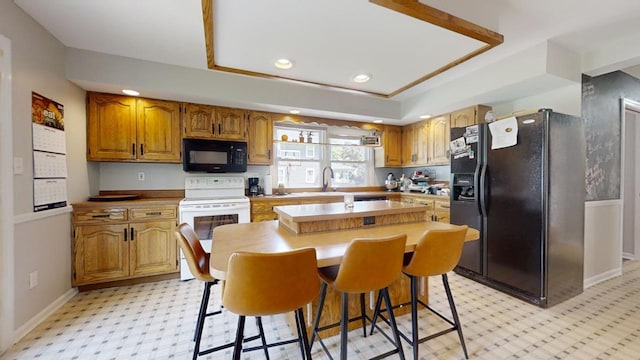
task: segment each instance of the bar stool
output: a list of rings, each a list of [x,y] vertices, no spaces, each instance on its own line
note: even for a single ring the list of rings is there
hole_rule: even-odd
[[[457,331],[466,360],[468,355],[464,340],[460,322],[448,281],[447,273],[455,268],[460,258],[468,226],[464,225],[451,230],[428,230],[422,235],[408,264],[402,270],[411,279],[411,302],[393,306],[397,308],[411,304],[412,336],[410,340],[405,334],[399,333],[413,348],[413,358],[418,360],[418,344],[453,331]],[[418,299],[419,278],[441,275],[453,319],[452,321],[428,305]],[[419,303],[452,326],[451,328],[420,338],[418,332],[418,320],[417,307]],[[390,322],[381,315],[381,298],[377,299],[373,322],[379,317],[388,323]],[[373,325],[370,331],[373,332]]]
[[[403,234],[384,238],[363,238],[353,239],[346,250],[336,274],[334,267],[319,269],[319,275],[323,281],[319,303],[313,327],[311,346],[317,336],[323,349],[332,360],[331,355],[318,334],[318,332],[340,325],[340,359],[347,360],[348,322],[361,320],[366,337],[366,320],[372,321],[364,312],[364,293],[372,291],[379,291],[379,297],[384,299],[387,305],[391,328],[393,335],[393,341],[388,335],[381,331],[384,336],[395,345],[395,349],[374,358],[379,359],[397,353],[404,360],[404,355],[389,297],[388,286],[400,276],[407,235]],[[337,291],[341,292],[341,322],[321,327],[319,325],[328,285],[332,285]],[[350,294],[360,294],[360,307],[361,313],[359,317],[349,319],[348,310],[348,296]]]
[[[240,359],[244,336],[244,325],[246,316],[267,316],[295,311],[298,338],[265,345],[271,347],[296,342],[300,343],[302,358],[311,359],[310,349],[302,310],[303,306],[311,302],[319,294],[320,282],[317,273],[316,251],[312,248],[305,248],[287,252],[275,253],[259,253],[237,252],[232,255],[229,260],[226,279],[222,297],[222,304],[228,310],[239,315],[237,330],[234,348],[233,359]]]
[[[191,226],[186,223],[181,223],[175,230],[175,235],[178,243],[184,254],[190,270],[195,279],[204,282],[204,289],[201,302],[195,329],[194,338],[195,343],[193,355],[194,360],[200,355],[204,355],[227,348],[232,347],[235,343],[228,343],[208,349],[200,352],[200,346],[203,330],[205,318],[210,316],[222,314],[220,309],[209,313],[207,311],[212,286],[220,282],[209,273],[209,262],[210,254],[204,250],[197,235]],[[261,318],[256,318],[256,322],[259,330],[259,335],[253,337],[249,340],[257,339],[260,336],[263,340],[263,344],[265,352],[268,356],[264,340],[264,335]]]

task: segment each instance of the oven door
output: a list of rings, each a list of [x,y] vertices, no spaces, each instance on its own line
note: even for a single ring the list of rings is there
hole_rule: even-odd
[[[246,223],[250,222],[250,216],[249,203],[237,204],[211,204],[194,206],[186,205],[180,205],[179,212],[180,223],[187,223],[193,228],[201,242],[203,249],[207,252],[211,251],[213,229],[218,226],[229,224]],[[193,276],[188,268],[184,254],[180,251],[181,264],[180,269],[182,280],[191,279]]]

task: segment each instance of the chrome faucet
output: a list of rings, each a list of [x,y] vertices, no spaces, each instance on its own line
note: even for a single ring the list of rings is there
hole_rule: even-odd
[[[323,168],[322,175],[322,192],[326,192],[328,187],[328,179],[325,178],[325,174],[327,169],[329,169],[330,173],[330,178],[333,179],[334,177],[334,173],[333,169],[329,166],[327,166]]]

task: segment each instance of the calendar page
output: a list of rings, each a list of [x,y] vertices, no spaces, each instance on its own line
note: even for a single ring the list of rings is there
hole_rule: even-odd
[[[32,129],[33,151],[33,180],[34,212],[67,206],[67,189],[66,142],[64,130],[64,106],[32,91]]]

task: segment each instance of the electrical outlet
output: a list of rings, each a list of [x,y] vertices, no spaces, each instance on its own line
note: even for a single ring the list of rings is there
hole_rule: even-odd
[[[145,179],[145,173],[143,172],[138,172],[138,180],[140,181],[144,181]]]
[[[38,285],[38,271],[34,271],[29,274],[29,289],[33,289],[34,288]]]

